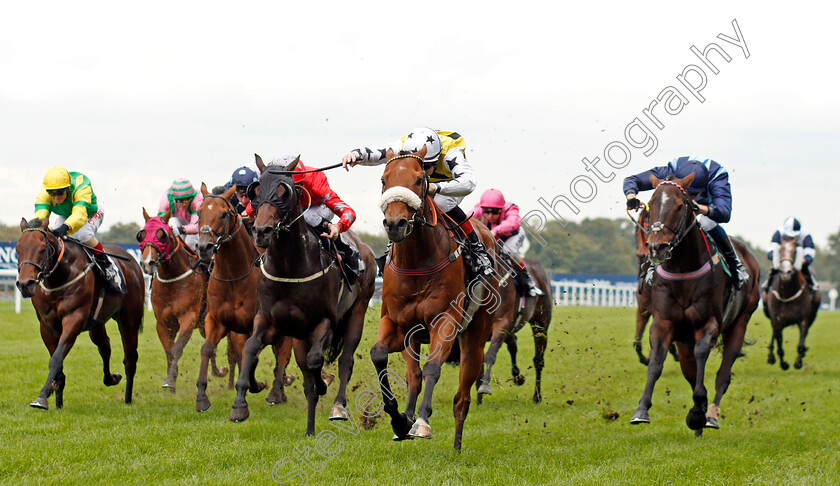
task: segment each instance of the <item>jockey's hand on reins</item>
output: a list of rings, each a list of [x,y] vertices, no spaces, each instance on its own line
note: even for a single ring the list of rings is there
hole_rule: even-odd
[[[640,208],[641,206],[641,202],[636,198],[635,197],[627,199],[627,209],[632,210],[636,210]]]
[[[52,230],[51,229],[52,234],[59,238],[63,237],[67,234],[69,230],[69,226],[65,224],[61,224],[60,226]]]

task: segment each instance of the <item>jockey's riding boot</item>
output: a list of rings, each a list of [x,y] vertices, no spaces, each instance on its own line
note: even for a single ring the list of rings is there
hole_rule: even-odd
[[[732,273],[733,284],[736,290],[740,290],[750,277],[749,273],[735,250],[728,235],[719,241],[716,241]]]
[[[104,277],[107,291],[118,293],[125,293],[126,291],[122,282],[121,276],[118,269],[104,253],[98,253],[95,258],[96,262],[100,269]]]
[[[762,294],[766,294],[769,289],[769,288],[772,283],[774,277],[778,271],[779,270],[775,269],[771,268],[768,276],[766,280],[762,283],[761,288],[761,292]]]
[[[527,270],[520,270],[516,272],[516,281],[519,285],[521,289],[527,290],[528,296],[534,297],[544,295],[543,291],[537,286]]]
[[[819,290],[819,286],[813,273],[811,269],[810,270],[810,265],[803,265],[801,271],[805,276],[810,288],[814,292]]]
[[[381,255],[375,258],[378,270],[377,275],[381,277],[383,274],[384,268],[387,262],[387,258],[390,253],[393,242],[389,241],[386,248],[385,252]]]
[[[471,262],[472,266],[471,270],[476,277],[487,278],[493,275],[494,271],[492,261],[486,249],[478,237],[477,232],[474,230],[467,234],[467,239],[470,253],[472,254]]]
[[[340,234],[339,237],[334,240],[335,245],[342,258],[342,263],[349,285],[353,285],[359,277],[359,252],[345,241]]]
[[[645,273],[644,280],[644,282],[648,285],[652,285],[652,280],[654,272],[655,269],[653,264],[649,264]]]

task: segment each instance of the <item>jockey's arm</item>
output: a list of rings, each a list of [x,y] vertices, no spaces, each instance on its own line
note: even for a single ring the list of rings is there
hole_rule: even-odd
[[[329,186],[326,176],[323,172],[310,173],[306,180],[308,183],[306,185],[312,199],[313,204],[324,203],[339,219],[337,225],[339,232],[343,232],[347,231],[356,219],[356,215],[353,209],[342,200]]]
[[[436,186],[436,194],[458,197],[469,195],[476,188],[476,179],[472,168],[467,160],[463,151],[459,146],[450,150],[446,155],[445,163],[453,176],[451,180],[434,183]]]
[[[199,219],[198,210],[200,208],[203,201],[203,195],[199,192],[193,199],[190,204],[188,215],[189,215],[189,222],[184,228],[184,234],[199,234],[199,228],[198,223]]]
[[[50,217],[52,205],[52,200],[43,185],[37,195],[35,201],[35,211],[34,218],[42,220]]]
[[[668,166],[659,166],[637,174],[626,177],[623,184],[623,191],[628,199],[642,191],[652,190],[653,186],[650,180],[650,176],[652,175],[660,179],[664,179],[673,174],[673,170]]]
[[[724,173],[712,180],[708,186],[709,197],[711,201],[708,205],[708,217],[718,223],[727,223],[731,218],[731,210],[732,204],[731,187],[728,178],[728,173]]]
[[[517,205],[514,204],[506,211],[504,220],[501,220],[497,226],[493,228],[494,232],[498,235],[505,237],[507,237],[519,231],[520,225],[520,220],[519,209]]]
[[[85,185],[78,188],[72,196],[73,207],[70,214],[64,222],[69,228],[69,233],[72,234],[79,230],[88,220],[91,215],[89,215],[85,204],[91,204],[93,192],[90,185]]]
[[[395,152],[399,152],[402,143],[401,139],[389,144],[358,148],[351,150],[342,160],[343,166],[348,169],[347,165],[354,166],[358,164],[369,166],[381,165],[387,161],[387,152],[389,148]]]

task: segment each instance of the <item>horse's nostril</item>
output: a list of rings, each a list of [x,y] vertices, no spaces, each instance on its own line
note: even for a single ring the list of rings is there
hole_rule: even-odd
[[[406,227],[408,222],[407,221],[406,219],[401,219],[398,223],[397,225],[399,229]]]

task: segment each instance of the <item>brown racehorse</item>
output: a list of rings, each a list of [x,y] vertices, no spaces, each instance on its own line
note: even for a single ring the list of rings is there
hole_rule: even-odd
[[[720,256],[710,250],[709,242],[697,223],[691,200],[685,191],[695,177],[693,173],[684,178],[662,181],[652,176],[651,182],[655,189],[649,204],[651,222],[647,242],[650,261],[657,266],[653,279],[652,298],[653,319],[650,332],[651,349],[646,386],[631,420],[633,424],[650,422],[649,412],[654,385],[660,376],[670,343],[676,340],[682,373],[692,388],[694,405],[687,414],[686,423],[699,437],[704,427],[719,428],[720,402],[730,383],[732,366],[742,347],[748,320],[758,305],[759,295],[757,261],[741,242],[732,241],[751,277],[740,291],[734,293],[728,276],[719,262]],[[708,407],[707,391],[704,383],[706,362],[712,349],[720,338],[723,348],[721,364],[716,377],[714,403]]]
[[[523,259],[529,272],[536,284],[543,292],[542,296],[531,297],[524,293],[513,284],[513,274],[511,268],[504,266],[499,281],[499,292],[501,303],[495,313],[490,344],[484,356],[484,369],[481,377],[477,384],[477,402],[480,406],[484,394],[491,394],[491,371],[502,343],[506,343],[511,357],[513,382],[521,387],[525,382],[525,377],[521,374],[516,362],[518,346],[516,333],[523,327],[526,322],[530,322],[535,344],[535,355],[533,361],[536,374],[535,391],[533,397],[533,403],[537,404],[541,402],[541,375],[544,364],[544,357],[547,344],[547,333],[551,320],[553,302],[551,281],[543,267],[536,261]],[[497,246],[497,254],[503,250]]]
[[[121,374],[110,372],[110,342],[104,324],[111,318],[117,321],[123,345],[126,377],[125,403],[131,403],[137,360],[138,335],[142,327],[145,293],[143,275],[138,264],[124,249],[110,245],[104,245],[104,250],[125,260],[114,258],[114,264],[118,265],[126,284],[127,294],[107,292],[104,285],[91,269],[95,264],[77,242],[57,238],[48,231],[49,219],[27,221],[22,218],[20,226],[22,234],[16,248],[19,274],[16,285],[24,297],[30,297],[40,323],[41,336],[51,356],[47,380],[38,397],[29,405],[35,408],[48,409],[47,397],[55,390],[55,404],[58,409],[63,408],[63,393],[66,379],[63,369],[63,362],[81,332],[88,331],[91,340],[97,347],[103,361],[104,385],[113,386],[121,382]]]
[[[221,195],[210,194],[203,183],[201,189],[204,199],[199,211],[200,235],[198,245],[199,258],[206,263],[214,262],[207,288],[207,311],[205,319],[205,341],[201,349],[201,361],[197,383],[196,411],[201,412],[210,409],[211,403],[206,394],[208,362],[213,355],[219,342],[228,332],[232,333],[231,343],[240,363],[240,375],[242,371],[241,357],[245,341],[253,329],[253,322],[256,311],[256,292],[257,272],[254,265],[260,252],[244,228],[241,215],[237,214],[230,202],[236,189],[235,185]],[[275,347],[274,351],[278,362],[272,389],[265,401],[270,404],[285,403],[286,399],[283,380],[290,350]],[[265,388],[265,383],[255,382],[250,391],[256,394]]]
[[[649,359],[643,354],[642,345],[642,337],[652,312],[651,307],[651,285],[645,281],[646,275],[650,265],[647,255],[646,237],[643,230],[649,227],[647,220],[647,208],[643,207],[638,217],[638,222],[639,226],[635,230],[637,262],[639,267],[639,279],[637,293],[636,332],[634,338],[634,347],[640,362],[646,366],[649,364]],[[669,350],[675,361],[679,360],[677,352],[676,344],[672,343]]]
[[[771,284],[768,291],[764,296],[764,310],[771,323],[773,330],[767,360],[769,364],[775,364],[774,346],[776,342],[778,356],[781,368],[786,371],[790,366],[784,359],[782,332],[784,328],[790,325],[798,325],[800,333],[800,340],[797,348],[798,354],[793,366],[799,370],[802,366],[802,361],[808,349],[805,345],[805,340],[809,330],[815,319],[821,302],[821,293],[810,288],[803,273],[797,268],[797,243],[796,238],[782,238],[781,246],[778,248],[780,263],[779,273]]]
[[[204,334],[204,317],[206,310],[206,297],[207,275],[194,270],[198,257],[180,238],[173,235],[168,225],[168,221],[171,215],[169,211],[162,217],[150,217],[143,207],[145,226],[136,236],[141,249],[141,267],[146,274],[153,276],[151,287],[151,301],[156,319],[157,333],[165,352],[167,365],[167,376],[161,387],[170,389],[174,394],[178,373],[178,362],[195,328]],[[228,368],[219,369],[216,364],[215,355],[210,359],[214,376],[223,377],[228,373]]]
[[[492,330],[493,313],[499,304],[498,284],[495,278],[469,286],[465,285],[466,267],[458,245],[454,242],[444,222],[445,215],[428,194],[429,183],[422,166],[426,150],[425,146],[419,153],[395,156],[390,150],[387,154],[388,161],[382,177],[382,195],[380,206],[386,216],[383,223],[393,245],[389,263],[384,267],[381,316],[377,341],[370,353],[380,381],[385,411],[389,414],[396,441],[412,437],[431,438],[431,429],[428,420],[432,413],[432,394],[441,372],[441,366],[456,346],[460,353],[460,372],[458,388],[454,398],[455,435],[454,448],[460,451],[464,424],[469,410],[471,388],[478,378],[482,364],[484,345]],[[398,403],[389,385],[388,353],[402,352],[407,364],[408,395],[405,413],[398,413]],[[495,254],[494,238],[486,228],[473,218],[472,222],[490,253]],[[424,380],[426,388],[415,422],[414,411]],[[430,342],[430,356],[420,357],[420,343]],[[426,360],[421,375],[420,359]]]
[[[359,250],[365,269],[353,286],[347,285],[334,255],[324,247],[318,231],[312,231],[305,221],[292,173],[298,159],[287,166],[269,165],[258,181],[249,186],[249,195],[257,213],[254,223],[254,232],[257,245],[266,249],[259,263],[257,291],[258,306],[252,334],[245,346],[242,368],[236,384],[237,396],[229,419],[236,422],[245,420],[250,416],[245,392],[254,386],[254,370],[257,364],[259,351],[265,346],[292,343],[296,361],[303,374],[303,386],[307,404],[307,435],[315,434],[315,409],[320,395],[325,395],[326,385],[322,378],[322,366],[338,357],[340,386],[330,415],[330,420],[346,420],[350,418],[346,410],[346,389],[353,371],[354,353],[362,337],[365,313],[375,288],[376,264],[372,250],[350,231],[341,236],[351,240]]]

